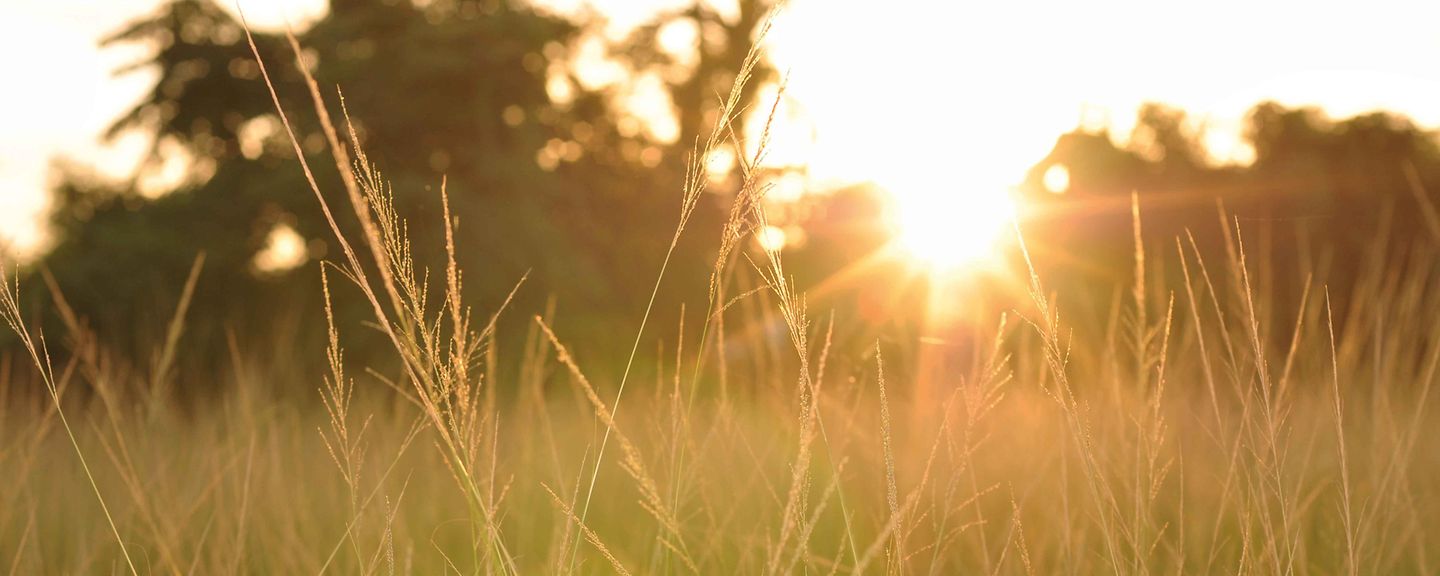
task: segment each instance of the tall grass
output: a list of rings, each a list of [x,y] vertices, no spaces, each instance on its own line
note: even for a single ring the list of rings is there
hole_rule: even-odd
[[[971,339],[941,345],[895,337],[858,346],[827,310],[818,324],[778,250],[753,247],[749,234],[765,224],[763,160],[768,128],[748,154],[733,125],[757,50],[740,73],[709,138],[696,144],[672,248],[704,195],[704,159],[724,145],[736,149],[743,179],[719,238],[703,319],[669,339],[640,328],[627,359],[587,359],[585,342],[566,341],[565,318],[534,311],[525,350],[505,362],[492,346],[501,310],[474,311],[465,304],[445,186],[446,271],[435,280],[417,265],[388,185],[351,130],[343,140],[313,78],[305,77],[345,189],[348,212],[337,210],[295,147],[343,257],[325,268],[328,374],[294,374],[232,341],[232,374],[217,374],[227,395],[194,415],[165,409],[175,355],[184,353],[185,297],[149,371],[127,371],[101,350],[52,284],[70,355],[56,367],[13,287],[0,292],[0,313],[24,344],[31,369],[0,365],[0,569],[9,573],[718,574],[1164,574],[1422,574],[1435,572],[1430,550],[1439,549],[1440,437],[1430,392],[1440,364],[1440,282],[1430,247],[1416,246],[1409,260],[1375,263],[1377,274],[1353,279],[1349,309],[1333,310],[1328,290],[1309,278],[1292,326],[1270,326],[1279,311],[1250,281],[1259,270],[1246,254],[1243,229],[1220,210],[1228,250],[1220,263],[1206,259],[1192,238],[1145,238],[1141,199],[1133,197],[1134,279],[1109,310],[1074,310],[1024,251],[1019,305],[997,309]],[[363,297],[402,369],[398,377],[369,372],[343,353],[346,331],[329,312],[332,298]],[[282,403],[276,380],[318,389],[320,410]],[[636,366],[639,349],[652,344],[674,346],[674,360]],[[359,235],[345,234],[340,215],[355,219]],[[199,260],[184,293],[204,280]],[[921,380],[941,401],[911,392]],[[1072,318],[1107,318],[1097,326],[1075,325]],[[77,385],[95,391],[82,398],[64,393]],[[919,363],[922,350],[944,362]]]

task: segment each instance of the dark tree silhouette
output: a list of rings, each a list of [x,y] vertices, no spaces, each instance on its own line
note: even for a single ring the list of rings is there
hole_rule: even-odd
[[[334,115],[348,109],[359,142],[392,185],[422,266],[436,266],[443,253],[439,189],[446,176],[468,294],[482,315],[496,308],[521,276],[531,275],[519,302],[533,314],[553,295],[569,323],[600,335],[634,322],[678,213],[684,154],[665,154],[660,165],[646,158],[667,145],[618,128],[620,116],[610,95],[573,82],[568,98],[554,99],[546,88],[556,70],[567,76],[568,52],[588,26],[512,1],[438,0],[420,6],[398,0],[334,0],[327,14],[297,37]],[[143,42],[154,49],[147,58],[120,71],[154,68],[161,76],[150,94],[109,128],[109,138],[134,130],[149,135],[155,143],[135,179],[120,183],[100,182],[71,166],[54,196],[54,247],[37,265],[51,271],[70,303],[110,344],[137,358],[151,353],[197,252],[206,253],[206,266],[192,306],[188,357],[214,362],[223,358],[225,331],[262,338],[314,329],[318,315],[318,265],[332,241],[279,123],[238,20],[208,0],[175,0],[105,40],[106,44]],[[330,166],[309,98],[284,35],[259,32],[254,39],[313,166]],[[253,264],[277,226],[291,227],[307,242],[311,261],[280,275],[259,273]],[[724,50],[697,45],[706,85],[748,47],[749,30],[729,32]],[[189,166],[175,190],[153,198],[143,193],[140,178],[177,155]],[[706,275],[703,243],[684,244],[676,275],[700,292]],[[318,169],[321,189],[343,204],[337,173]],[[714,227],[716,198],[705,201],[691,226]],[[676,96],[678,116],[688,119],[704,99]],[[759,7],[748,5],[732,28],[755,27]],[[639,50],[616,49],[616,58],[646,60]],[[695,17],[712,24],[718,16],[698,8]],[[678,308],[678,295],[660,304],[665,312]]]

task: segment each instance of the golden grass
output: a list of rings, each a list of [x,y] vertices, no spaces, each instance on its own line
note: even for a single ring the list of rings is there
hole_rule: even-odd
[[[748,235],[765,224],[763,146],[740,162],[742,182],[721,233],[694,349],[674,345],[674,363],[637,364],[641,345],[667,343],[641,326],[627,359],[583,359],[585,342],[563,343],[564,321],[549,310],[533,318],[525,347],[514,360],[493,347],[499,309],[477,320],[465,303],[444,182],[446,270],[436,283],[416,264],[387,182],[354,140],[341,140],[313,78],[306,79],[361,235],[347,238],[303,155],[300,160],[343,254],[321,274],[327,321],[327,374],[293,374],[232,342],[233,373],[213,375],[227,393],[195,415],[167,409],[188,301],[202,267],[198,260],[155,361],[143,375],[118,370],[51,282],[71,356],[53,368],[44,339],[30,332],[16,288],[0,291],[0,315],[19,336],[33,371],[0,367],[0,568],[12,573],[707,574],[1212,574],[1430,574],[1440,528],[1440,430],[1428,404],[1440,359],[1440,284],[1432,258],[1414,256],[1396,274],[1357,277],[1340,319],[1305,290],[1293,326],[1270,326],[1272,296],[1257,291],[1244,245],[1241,228],[1219,210],[1228,246],[1223,265],[1211,268],[1192,238],[1174,240],[1179,265],[1146,248],[1139,197],[1132,198],[1135,275],[1110,310],[1069,311],[1024,252],[1027,304],[994,312],[997,324],[939,352],[946,362],[921,365],[922,343],[897,338],[858,345],[834,320],[814,325],[804,293],[786,273],[782,253],[750,246]],[[397,358],[400,375],[359,374],[343,352],[346,331],[329,312],[336,277],[357,288]],[[754,52],[707,140],[696,143],[674,236],[650,300],[705,185],[704,158],[723,145],[745,150],[732,126]],[[319,382],[320,410],[281,401],[279,387]],[[944,395],[939,403],[908,392],[921,382]],[[583,360],[625,369],[609,378]],[[23,386],[37,378],[46,394],[37,399]],[[64,393],[78,384],[94,391],[84,399]],[[1074,325],[1071,318],[1108,318],[1098,326]],[[620,455],[605,459],[612,436]]]
[[[150,375],[117,382],[101,362],[78,359],[53,371],[66,416],[74,427],[75,445],[60,433],[59,412],[24,399],[19,375],[5,382],[6,415],[0,461],[11,478],[0,487],[0,568],[19,573],[127,571],[126,552],[140,573],[439,573],[1016,573],[1430,573],[1434,546],[1439,438],[1428,395],[1440,357],[1431,327],[1401,324],[1435,316],[1440,303],[1410,280],[1385,287],[1370,300],[1392,303],[1359,326],[1329,320],[1322,299],[1310,299],[1290,358],[1267,365],[1275,390],[1267,407],[1244,304],[1218,300],[1230,331],[1222,333],[1204,280],[1190,283],[1171,319],[1159,309],[1147,375],[1137,378],[1125,352],[1067,337],[1067,326],[1032,309],[1019,311],[1029,323],[1003,323],[979,344],[987,351],[934,376],[948,396],[934,406],[915,406],[907,391],[909,351],[883,342],[884,400],[879,356],[817,343],[805,378],[798,355],[762,368],[771,378],[751,379],[737,366],[731,402],[722,404],[714,390],[693,401],[673,377],[692,374],[689,363],[653,367],[654,379],[633,381],[628,416],[616,416],[603,399],[619,382],[589,378],[547,320],[536,324],[543,340],[529,366],[498,370],[502,382],[525,381],[534,392],[502,396],[462,445],[470,487],[443,435],[464,432],[459,414],[433,419],[411,383],[398,382],[416,401],[370,377],[350,377],[335,332],[330,376],[291,374],[289,380],[320,382],[323,411],[302,410],[276,399],[261,358],[238,350],[226,397],[193,418],[129,401]],[[589,519],[580,522],[579,509],[604,429],[611,429],[620,457],[602,467]],[[111,390],[85,400],[62,393],[79,385]],[[784,322],[782,314],[751,319],[737,313],[731,323]],[[1091,369],[1118,357],[1120,372]],[[831,342],[823,325],[804,337]],[[1152,287],[1152,303],[1169,297]]]

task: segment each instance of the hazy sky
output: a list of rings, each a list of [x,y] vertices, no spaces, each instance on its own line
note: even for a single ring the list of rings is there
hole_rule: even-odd
[[[1202,3],[1117,0],[1094,2],[1002,2],[793,0],[771,37],[775,60],[791,71],[790,94],[798,104],[787,118],[793,127],[779,149],[793,161],[809,162],[818,178],[843,180],[876,179],[913,206],[955,196],[954,190],[1003,190],[1083,116],[1106,118],[1124,132],[1139,102],[1155,100],[1178,105],[1205,118],[1218,156],[1245,157],[1233,144],[1245,110],[1265,97],[1290,104],[1320,104],[1337,117],[1384,107],[1408,113],[1428,127],[1440,123],[1440,9],[1422,2],[1273,2],[1217,0]],[[97,38],[160,4],[157,0],[7,0],[0,9],[0,56],[6,80],[0,91],[0,235],[22,244],[33,241],[44,206],[49,159],[62,154],[122,174],[133,165],[138,138],[106,148],[95,140],[104,126],[147,90],[154,76],[141,73],[115,79],[110,70],[138,55],[134,49],[98,50]],[[318,12],[324,0],[244,0],[247,13],[258,25],[304,20]],[[673,5],[679,0],[595,0],[588,2],[631,22],[657,3]],[[549,0],[548,4],[577,6],[588,0]]]

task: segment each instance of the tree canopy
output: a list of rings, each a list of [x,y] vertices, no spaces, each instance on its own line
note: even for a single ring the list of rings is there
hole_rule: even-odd
[[[317,77],[327,108],[352,122],[343,128],[390,182],[421,267],[439,270],[444,238],[439,187],[446,183],[469,300],[487,315],[529,274],[517,302],[521,319],[557,302],[560,317],[589,341],[622,345],[607,336],[636,325],[679,212],[681,185],[695,140],[716,123],[715,94],[727,90],[770,6],[765,0],[740,0],[733,16],[723,16],[705,2],[662,14],[619,39],[605,39],[599,21],[556,15],[517,0],[332,0],[328,13],[296,36],[302,52],[294,55],[283,32],[256,33],[255,43],[312,166],[331,166],[298,65]],[[107,138],[138,131],[155,143],[134,178],[114,183],[69,164],[54,192],[53,247],[33,268],[50,272],[69,305],[112,346],[134,358],[145,358],[160,339],[198,253],[206,256],[191,306],[186,341],[196,362],[221,363],[230,333],[250,342],[321,342],[311,332],[321,329],[318,267],[333,254],[328,227],[301,173],[237,18],[209,0],[174,0],[103,41],[144,44],[151,52],[121,73],[144,68],[160,72],[153,90],[109,128]],[[1378,113],[1334,121],[1314,110],[1262,103],[1247,118],[1254,163],[1225,166],[1208,157],[1200,124],[1180,110],[1151,104],[1140,110],[1134,132],[1122,145],[1106,130],[1077,130],[1059,137],[1051,153],[1033,167],[1018,190],[1041,258],[1061,279],[1100,275],[1123,282],[1131,252],[1130,196],[1139,196],[1151,238],[1193,236],[1202,250],[1219,254],[1225,230],[1259,231],[1256,253],[1271,259],[1302,255],[1317,281],[1361,274],[1367,261],[1400,258],[1411,245],[1440,240],[1440,225],[1427,190],[1440,181],[1440,152],[1435,135],[1394,114]],[[885,244],[882,200],[859,189],[808,196],[790,211],[812,240],[793,254],[801,283],[819,283]],[[636,114],[620,105],[616,87],[586,85],[573,63],[580,42],[599,38],[632,81],[650,74],[664,79],[679,135],[664,140],[637,126]],[[681,303],[703,297],[728,189],[719,184],[701,203],[656,306],[664,322],[677,320]],[[668,26],[689,26],[696,32],[691,54],[665,48],[659,38]],[[161,191],[146,182],[177,160],[185,169]],[[283,240],[298,261],[266,267],[265,257]],[[742,95],[749,110],[771,71],[764,68]],[[315,173],[325,194],[342,193],[334,169]],[[1059,166],[1067,175],[1064,191],[1046,190],[1046,174]],[[30,276],[30,293],[46,293],[38,275]],[[363,316],[342,308],[339,314],[357,326]]]

